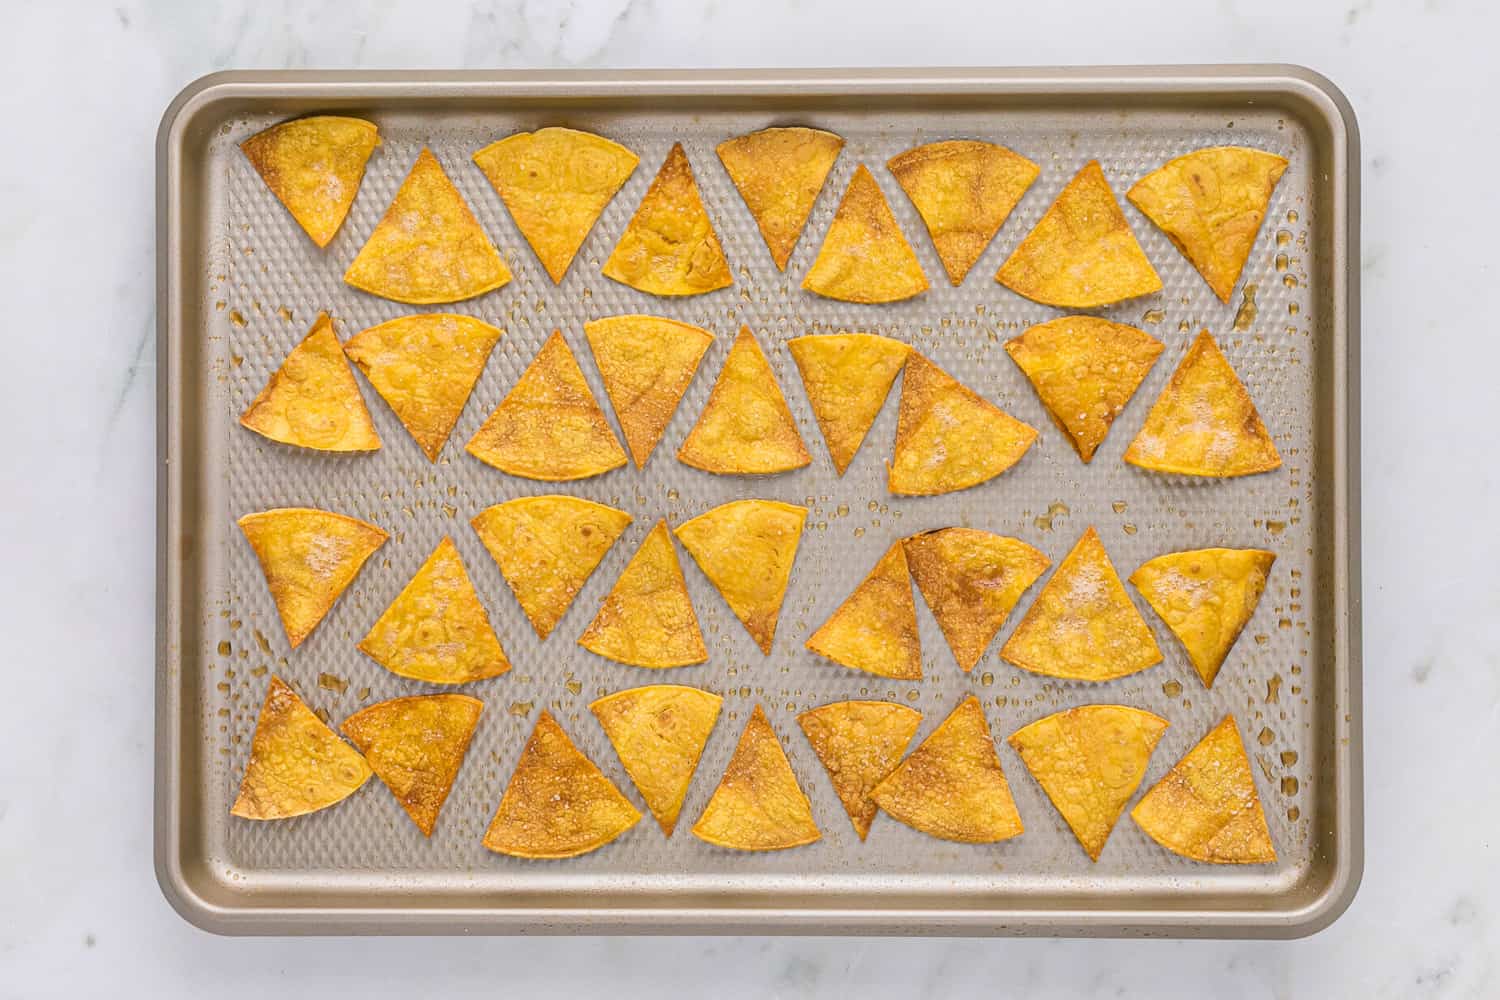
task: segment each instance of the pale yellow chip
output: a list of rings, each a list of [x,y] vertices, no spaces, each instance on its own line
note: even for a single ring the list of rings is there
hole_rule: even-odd
[[[292,648],[298,647],[321,621],[369,557],[389,538],[386,532],[376,526],[341,514],[310,508],[280,508],[244,515],[237,521],[257,557]]]
[[[604,276],[646,293],[662,296],[692,296],[730,286],[734,282],[711,219],[704,207],[691,168],[680,142],[674,145],[602,270]]]
[[[1051,562],[1043,553],[1021,540],[971,528],[949,527],[911,536],[903,541],[904,554],[911,574],[938,623],[961,669],[967,673],[976,665],[1024,592],[1043,574]]]
[[[1057,568],[1001,650],[1002,657],[1014,665],[1039,674],[1082,681],[1107,681],[1135,673],[1159,663],[1163,657],[1148,626],[1131,602],[1094,528],[1090,526]]]
[[[550,713],[543,710],[527,742],[483,839],[483,846],[493,852],[529,859],[554,859],[574,857],[599,849],[635,825],[642,816],[600,769],[575,746]]]
[[[627,148],[595,134],[559,127],[547,127],[534,132],[518,132],[478,150],[472,158],[500,195],[517,226],[553,280],[559,284],[599,216],[638,165],[639,158]]]
[[[760,705],[756,705],[718,787],[692,829],[693,836],[716,846],[745,851],[773,851],[802,846],[820,840],[821,834],[812,816],[811,804],[802,790],[781,745]]]
[[[627,464],[627,458],[589,387],[573,353],[560,331],[554,331],[520,379],[468,442],[466,450],[481,461],[511,475],[545,481],[571,481],[596,476]]]
[[[824,768],[860,839],[865,840],[878,809],[869,793],[896,768],[921,723],[922,713],[903,705],[881,701],[845,701],[828,704],[798,715],[798,722]]]
[[[511,280],[511,271],[434,155],[424,147],[383,217],[344,275],[344,281],[355,288],[387,299],[410,304],[439,304],[465,300],[501,287]]]
[[[802,287],[826,298],[857,303],[886,303],[908,299],[928,290],[929,285],[917,257],[900,228],[877,182],[865,166],[859,165],[841,201],[815,261],[802,282]]]
[[[577,643],[598,655],[626,664],[650,668],[671,668],[706,662],[707,652],[667,524],[663,519],[655,525],[618,578],[596,616]]]
[[[263,181],[318,247],[326,247],[341,226],[358,192],[369,158],[380,143],[377,126],[366,120],[337,116],[314,116],[281,123],[242,141],[240,147]]]
[[[910,346],[889,338],[868,334],[855,333],[805,336],[791,339],[786,343],[799,370],[809,400],[839,476],[845,472],[883,406],[891,388],[911,352]]]
[[[777,501],[756,499],[729,502],[677,526],[676,535],[763,651],[769,656],[807,513],[807,508]]]
[[[830,171],[845,142],[834,133],[803,127],[774,127],[726,140],[717,146],[718,156],[756,221],[777,268],[783,272]]]
[[[1140,799],[1130,815],[1151,838],[1172,852],[1197,861],[1222,864],[1258,864],[1275,862],[1276,856],[1237,723],[1232,715],[1228,715]]]
[[[1127,192],[1127,198],[1168,236],[1206,280],[1220,300],[1227,303],[1253,245],[1275,187],[1289,163],[1284,157],[1254,149],[1239,147],[1214,147],[1201,149],[1176,158],[1141,179]]]
[[[625,769],[666,836],[672,836],[685,797],[708,738],[717,720],[723,698],[704,690],[676,685],[653,685],[621,691],[596,700],[588,706],[604,730]]]
[[[626,512],[581,498],[554,495],[519,498],[484,509],[470,523],[495,561],[539,638],[546,640],[601,560],[633,519]]]
[[[677,453],[679,462],[717,474],[773,474],[807,466],[811,461],[773,371],[749,327],[742,327],[727,357],[702,413]]]
[[[1258,605],[1276,555],[1268,550],[1211,548],[1170,553],[1144,563],[1128,578],[1182,643],[1206,687],[1211,687],[1222,664]]]
[[[1012,291],[1038,302],[1063,308],[1089,309],[1160,291],[1162,282],[1135,237],[1097,161],[1090,161],[1067,185],[1041,219],[1000,268],[996,279]]]
[[[1019,836],[1025,829],[1010,792],[987,721],[977,697],[969,696],[888,776],[871,791],[871,799],[892,817],[919,831],[941,839],[966,843],[992,843]]]
[[[921,651],[915,607],[903,544],[897,540],[885,553],[858,587],[806,641],[806,648],[841,665],[892,679],[913,680],[922,678]]]
[[[585,324],[585,333],[637,469],[645,465],[697,371],[701,359],[714,339],[712,334],[702,328],[655,316],[629,315],[600,319]]]
[[[1005,344],[1008,353],[1030,381],[1054,422],[1067,436],[1081,459],[1089,463],[1114,421],[1124,409],[1164,348],[1160,341],[1137,328],[1096,317],[1079,315],[1063,317],[1031,327]]]
[[[359,748],[374,771],[425,836],[430,836],[463,762],[483,708],[481,700],[458,694],[433,694],[390,699],[362,709],[341,723],[341,731]]]
[[[1113,828],[1144,775],[1151,755],[1169,723],[1152,713],[1120,705],[1087,705],[1050,715],[1017,730],[1008,740],[1092,859],[1097,861]]]
[[[364,758],[335,734],[280,678],[273,675],[253,736],[249,761],[236,799],[230,811],[233,815],[252,820],[282,819],[314,812],[340,802],[363,785],[372,772]]]
[[[923,219],[953,287],[959,286],[1040,172],[1040,168],[1030,160],[1000,145],[972,140],[950,140],[915,147],[891,159],[887,165]]]
[[[239,420],[241,425],[272,440],[299,447],[336,452],[369,451],[382,447],[369,413],[326,313],[320,313],[311,330],[286,358]]]
[[[1144,426],[1125,452],[1124,461],[1153,471],[1219,478],[1235,477],[1269,471],[1281,467],[1281,457],[1246,389],[1207,329],[1199,334],[1147,416]]]

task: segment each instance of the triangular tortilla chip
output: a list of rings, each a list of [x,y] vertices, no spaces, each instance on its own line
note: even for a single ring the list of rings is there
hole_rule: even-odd
[[[694,836],[715,846],[746,851],[773,851],[802,846],[820,840],[821,834],[812,816],[811,805],[800,786],[781,745],[760,705],[756,706],[718,786],[692,830]]]
[[[799,370],[809,400],[839,475],[845,472],[883,406],[891,388],[912,350],[908,345],[886,337],[859,333],[805,336],[791,339],[786,344]]]
[[[465,757],[484,705],[480,700],[460,694],[435,694],[397,698],[374,704],[348,717],[339,729],[359,748],[377,775],[424,834],[429,837]]]
[[[560,283],[599,216],[640,162],[635,153],[601,136],[562,127],[546,127],[533,133],[519,132],[480,149],[472,157],[506,204],[511,216],[555,284]]]
[[[509,474],[544,481],[568,481],[596,476],[627,464],[626,456],[589,387],[572,352],[560,331],[554,331],[509,393],[468,442],[465,450],[485,463]]]
[[[1194,860],[1223,864],[1254,864],[1275,862],[1276,855],[1259,799],[1249,761],[1234,716],[1228,715],[1140,799],[1130,815],[1151,838],[1172,852]]]
[[[1276,555],[1268,550],[1213,548],[1170,553],[1143,563],[1129,579],[1182,643],[1206,687],[1211,687],[1219,669],[1258,604]]]
[[[618,578],[596,616],[577,643],[598,655],[626,664],[651,668],[667,668],[691,665],[707,661],[707,652],[666,522],[658,521]]]
[[[511,271],[434,155],[424,147],[383,217],[344,275],[347,285],[387,299],[410,304],[434,304],[456,302],[500,288],[511,280]]]
[[[231,814],[247,819],[266,820],[287,818],[317,811],[339,802],[361,787],[372,772],[365,759],[324,724],[287,684],[273,674],[253,736],[249,761]]]
[[[887,165],[923,219],[952,285],[958,287],[1040,172],[1038,165],[1002,146],[980,141],[952,140],[915,147],[891,159]]]
[[[742,500],[721,505],[680,525],[674,532],[764,653],[770,655],[781,608],[807,514],[807,508],[771,500]]]
[[[969,696],[888,776],[873,789],[870,795],[878,806],[897,820],[932,837],[966,843],[993,843],[1021,835],[1023,825],[1012,798],[987,721],[977,697]]]
[[[816,200],[845,141],[831,132],[801,127],[775,127],[726,140],[717,146],[718,156],[752,214],[779,270],[784,271]]]
[[[1081,459],[1087,464],[1163,349],[1162,343],[1139,329],[1100,318],[1070,315],[1031,327],[1004,347],[1032,384],[1056,425],[1066,434]]]
[[[893,679],[916,680],[922,677],[921,650],[913,596],[902,542],[893,543],[857,588],[806,641],[806,648],[844,666]]]
[[[734,282],[711,219],[705,209],[688,160],[680,143],[674,145],[602,270],[604,276],[646,293],[662,296],[691,296],[730,286]]]
[[[1038,302],[1063,308],[1090,309],[1162,290],[1161,280],[1139,245],[1097,161],[1090,161],[1067,185],[1041,219],[999,269],[996,279],[1012,291]]]
[[[811,462],[776,378],[754,335],[747,326],[742,327],[728,355],[703,410],[677,454],[679,462],[718,474],[773,474],[803,467]]]
[[[344,346],[345,354],[358,366],[433,463],[457,421],[502,331],[470,316],[434,313],[399,317],[356,334]]]
[[[1125,461],[1154,471],[1221,478],[1254,474],[1279,468],[1282,460],[1247,390],[1207,330],[1201,331],[1151,409],[1141,430],[1124,454]]]
[[[263,181],[318,247],[325,248],[340,228],[358,192],[369,158],[380,143],[377,125],[361,119],[337,116],[314,116],[281,123],[242,141],[240,147]]]
[[[539,638],[546,640],[581,588],[633,518],[626,512],[584,499],[568,496],[540,496],[520,498],[486,508],[470,523],[497,564]]]
[[[1119,705],[1088,705],[1044,717],[1014,732],[1008,740],[1092,859],[1097,861],[1113,828],[1144,775],[1152,752],[1169,723],[1150,712]]]
[[[720,710],[722,698],[705,690],[677,685],[653,685],[621,691],[594,701],[588,706],[604,730],[625,769],[667,837],[671,837],[691,781]]]
[[[887,303],[911,298],[928,290],[929,285],[917,257],[902,232],[877,182],[865,166],[859,165],[839,205],[818,255],[803,281],[802,287],[826,298],[857,303]]]
[[[552,859],[574,857],[600,848],[634,826],[642,816],[596,765],[575,746],[550,713],[543,710],[527,742],[482,842],[489,851],[530,859]]]
[[[341,514],[310,508],[280,508],[244,515],[237,521],[258,559],[292,648],[298,647],[324,617],[372,553],[388,539],[387,533],[374,525]]]
[[[1036,430],[987,401],[914,350],[909,357],[905,369],[893,458],[888,467],[888,489],[898,495],[935,495],[969,488],[999,475],[1017,463],[1037,438]]]
[[[966,674],[974,668],[1024,592],[1043,574],[1051,562],[1042,552],[1020,540],[966,527],[949,527],[905,538],[903,546],[909,571],[942,630],[955,659]]]
[[[378,450],[382,445],[327,314],[321,312],[306,337],[292,350],[239,420],[241,425],[272,440],[291,445],[324,451],[345,452]]]
[[[1137,181],[1126,197],[1170,238],[1210,285],[1221,301],[1227,303],[1256,238],[1274,189],[1289,162],[1283,157],[1259,150],[1240,147],[1204,148],[1174,159]]]
[[[921,723],[922,713],[903,705],[880,701],[845,701],[828,704],[798,715],[798,722],[812,747],[827,771],[831,783],[860,839],[865,840],[878,809],[869,793],[896,768]]]
[[[637,469],[644,467],[695,374],[703,356],[714,339],[712,334],[701,328],[661,317],[631,315],[602,318],[585,324],[585,333]]]

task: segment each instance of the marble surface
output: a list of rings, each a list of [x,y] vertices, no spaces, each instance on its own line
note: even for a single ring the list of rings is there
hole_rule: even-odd
[[[1500,498],[1491,452],[1497,340],[1482,294],[1491,280],[1500,209],[1489,176],[1500,147],[1487,100],[1498,78],[1489,44],[1500,28],[1500,9],[1484,3],[1286,2],[1004,4],[926,0],[916,28],[912,5],[865,0],[512,2],[120,3],[7,4],[0,81],[12,153],[0,161],[0,272],[5,282],[5,385],[0,410],[11,454],[0,484],[0,631],[11,648],[0,718],[0,996],[360,994],[374,996],[659,994],[669,980],[686,994],[928,996],[1490,997],[1500,992],[1500,872],[1493,834],[1500,812],[1490,779],[1500,712],[1500,533],[1472,522]],[[1364,144],[1364,455],[1368,845],[1364,886],[1349,912],[1325,933],[1297,943],[766,939],[219,940],[183,924],[158,894],[150,863],[154,400],[152,140],[160,110],[193,77],[227,67],[555,67],[1020,64],[1286,60],[1316,67],[1344,87],[1360,115]]]

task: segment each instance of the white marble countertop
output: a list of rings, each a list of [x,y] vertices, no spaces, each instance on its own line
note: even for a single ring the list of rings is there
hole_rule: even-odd
[[[0,551],[11,568],[0,585],[0,632],[13,644],[0,714],[0,996],[360,994],[364,996],[635,994],[949,996],[1481,997],[1500,994],[1500,869],[1494,843],[1500,808],[1490,780],[1500,716],[1500,533],[1470,521],[1500,498],[1491,452],[1500,336],[1481,296],[1494,272],[1500,206],[1493,178],[1500,140],[1492,109],[1500,9],[1485,3],[1287,2],[1002,4],[984,1],[643,0],[272,4],[125,1],[10,6],[0,68],[12,153],[0,162],[0,274],[5,275],[5,381],[0,416],[13,452],[0,489]],[[154,487],[153,134],[162,109],[181,86],[212,69],[265,67],[549,67],[1065,64],[1069,63],[1293,61],[1321,70],[1344,88],[1359,114],[1364,144],[1364,542],[1367,861],[1363,887],[1348,914],[1316,938],[1293,943],[767,939],[218,939],[187,926],[162,901],[151,868]]]

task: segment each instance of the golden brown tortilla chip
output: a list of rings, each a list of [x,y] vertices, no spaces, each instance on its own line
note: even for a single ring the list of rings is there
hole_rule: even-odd
[[[291,445],[325,451],[344,452],[377,450],[382,446],[350,368],[343,354],[327,313],[320,313],[306,337],[292,350],[239,420],[241,425],[272,440]]]
[[[752,214],[779,270],[784,271],[816,200],[844,144],[843,138],[829,132],[803,127],[775,127],[729,139],[717,145],[718,156]]]
[[[802,287],[826,298],[857,303],[886,303],[912,298],[930,288],[917,257],[902,232],[877,182],[865,166],[859,165],[839,205],[818,255],[803,281]]]
[[[716,474],[773,474],[807,466],[811,461],[772,369],[748,326],[742,327],[728,355],[703,410],[676,456],[683,463]]]
[[[231,814],[247,819],[266,820],[287,818],[313,812],[338,803],[362,786],[372,772],[365,759],[324,724],[287,684],[273,674],[253,736],[249,761]]]
[[[655,316],[629,315],[600,319],[585,324],[585,333],[637,469],[645,465],[697,371],[701,359],[714,339],[712,334],[702,328]]]
[[[1206,687],[1211,687],[1222,664],[1258,604],[1276,555],[1268,550],[1211,548],[1170,553],[1144,563],[1128,578],[1182,643]]]
[[[667,525],[664,520],[657,523],[619,577],[592,623],[578,640],[579,645],[599,655],[626,664],[651,668],[670,668],[706,662],[707,652]]]
[[[744,851],[766,851],[787,849],[816,842],[821,836],[812,815],[810,802],[800,787],[782,747],[760,705],[756,706],[720,783],[692,830],[694,836],[716,846]]]
[[[807,508],[770,500],[742,500],[721,505],[680,525],[674,532],[765,654],[770,654],[780,612],[806,518]]]
[[[722,698],[705,690],[677,685],[653,685],[621,691],[594,701],[589,706],[607,735],[625,769],[666,836],[671,838],[686,794],[720,710]]]
[[[430,836],[462,764],[484,705],[480,700],[460,694],[437,694],[395,698],[366,707],[345,720],[339,728],[360,750],[373,769],[425,836]]]
[[[921,723],[922,713],[903,705],[880,701],[845,701],[828,704],[798,715],[798,722],[812,747],[827,771],[830,781],[860,839],[865,840],[878,809],[869,793],[896,768]]]
[[[913,596],[903,545],[898,541],[893,543],[858,587],[806,641],[806,648],[844,666],[893,679],[916,680],[922,677],[921,651]]]
[[[839,475],[843,475],[883,406],[896,377],[903,367],[912,349],[906,344],[881,336],[854,333],[796,337],[789,340],[787,346],[800,372],[806,392]]]
[[[602,270],[605,276],[646,293],[662,296],[691,296],[727,287],[734,281],[711,220],[704,207],[687,158],[680,143],[674,145]]]
[[[370,156],[380,143],[377,126],[366,120],[337,116],[314,116],[280,123],[241,142],[240,147],[263,181],[318,247],[326,247],[341,226],[357,194]]]

